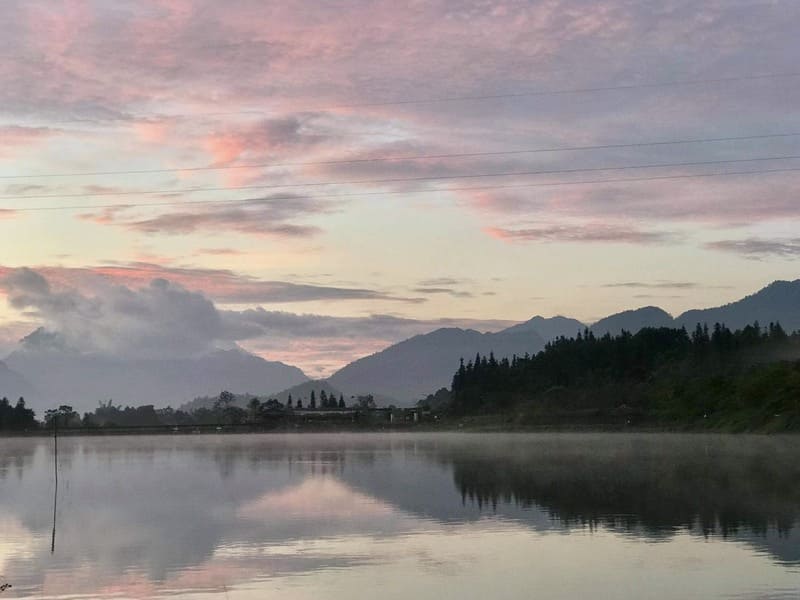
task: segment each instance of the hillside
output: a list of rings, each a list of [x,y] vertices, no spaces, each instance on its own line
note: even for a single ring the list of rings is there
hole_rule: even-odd
[[[525,322],[509,327],[501,332],[505,334],[534,332],[545,341],[549,341],[562,337],[573,337],[579,332],[585,329],[586,325],[578,320],[562,316],[558,316],[547,318],[540,316],[536,316]]]
[[[625,311],[611,315],[597,322],[591,326],[591,331],[597,336],[601,336],[607,333],[614,335],[618,334],[623,330],[634,333],[645,327],[669,327],[673,325],[673,317],[658,307],[650,306],[632,310]]]
[[[12,369],[5,363],[0,360],[0,397],[6,397],[13,403],[20,397],[24,397],[29,407],[38,400],[39,393],[27,379],[20,373]]]
[[[544,340],[534,331],[486,333],[456,328],[442,328],[427,334],[416,336],[392,346],[382,351],[349,364],[328,379],[329,383],[343,392],[346,396],[372,393],[379,397],[389,397],[401,404],[409,404],[437,389],[450,386],[453,370],[461,357],[468,359],[476,354],[493,352],[500,356],[535,352],[543,347]]]
[[[758,320],[763,325],[767,325],[771,322],[778,322],[788,331],[800,330],[800,280],[794,281],[776,281],[757,292],[742,299],[719,307],[687,311],[675,319],[676,324],[692,329],[698,322],[712,324],[717,322],[726,324],[730,328],[741,328]]]

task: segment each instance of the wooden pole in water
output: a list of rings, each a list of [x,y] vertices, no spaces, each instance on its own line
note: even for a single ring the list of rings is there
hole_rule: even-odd
[[[53,523],[51,543],[51,554],[54,553],[55,548],[56,528],[57,503],[58,483],[58,450],[57,423],[58,417],[56,414],[53,419],[54,427],[54,493],[53,516]]]

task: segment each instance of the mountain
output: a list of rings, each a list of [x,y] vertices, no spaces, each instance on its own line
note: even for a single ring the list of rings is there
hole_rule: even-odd
[[[13,405],[20,397],[24,397],[29,407],[38,398],[38,392],[23,375],[9,368],[7,364],[0,361],[0,397],[6,397]]]
[[[6,359],[7,365],[30,381],[35,381],[37,391],[31,406],[39,412],[56,405],[69,404],[80,412],[96,408],[99,401],[113,399],[116,404],[130,405],[153,404],[157,406],[179,405],[198,396],[214,395],[225,389],[240,393],[268,395],[308,380],[300,369],[277,362],[270,362],[241,350],[215,351],[201,357],[151,360],[147,359],[126,359],[66,352],[21,350],[13,353]]]
[[[0,366],[0,394],[14,399],[22,395],[38,413],[57,404],[71,404],[78,410],[93,410],[99,401],[112,399],[119,404],[179,405],[200,396],[216,396],[223,388],[239,394],[279,397],[283,402],[291,391],[293,397],[308,397],[311,389],[320,390],[323,382],[311,382],[299,369],[277,362],[270,362],[240,350],[220,351],[196,358],[157,360],[129,360],[82,354],[66,346],[58,336],[41,330],[28,337],[20,350],[11,354]],[[547,341],[562,336],[571,337],[586,327],[579,321],[561,316],[546,318],[538,316],[496,333],[482,333],[470,329],[444,328],[397,343],[377,353],[352,362],[329,377],[326,392],[349,396],[370,393],[381,403],[409,404],[442,387],[449,387],[460,358],[471,359],[478,353],[485,355],[492,351],[499,358],[538,352]],[[623,329],[633,332],[647,326],[686,326],[689,330],[699,322],[709,323],[720,322],[735,330],[758,319],[762,326],[778,320],[788,331],[800,329],[800,280],[775,282],[746,298],[720,307],[689,311],[674,319],[662,309],[651,306],[614,314],[599,321],[590,328],[595,334],[616,333]],[[295,390],[290,389],[301,384],[309,385]]]
[[[649,306],[637,309],[625,311],[611,315],[597,322],[591,326],[591,331],[598,337],[608,333],[615,335],[624,330],[634,333],[645,327],[674,327],[674,320],[670,314],[658,307]]]
[[[515,325],[506,329],[501,333],[508,333],[534,332],[540,336],[544,341],[549,341],[563,336],[569,338],[573,337],[579,332],[585,329],[586,325],[575,319],[559,316],[548,318],[540,316],[536,316],[526,322]]]
[[[419,335],[389,347],[382,351],[355,361],[335,373],[328,381],[347,395],[373,393],[386,404],[386,399],[407,404],[442,387],[449,387],[460,357],[471,360],[477,352],[487,355],[492,350],[498,358],[540,351],[545,342],[561,336],[573,337],[586,326],[579,321],[561,316],[550,318],[536,317],[496,333],[482,333],[472,330],[456,329],[440,329],[425,335]],[[713,323],[720,322],[735,330],[756,320],[765,325],[778,320],[787,331],[800,329],[800,280],[791,282],[777,281],[758,292],[739,301],[721,307],[690,311],[675,319],[661,308],[650,306],[613,314],[595,323],[591,328],[595,335],[616,334],[623,329],[634,333],[645,327],[694,327],[698,322]]]
[[[692,329],[699,323],[705,323],[710,326],[718,322],[724,324],[731,329],[739,329],[757,320],[763,327],[772,322],[779,322],[786,331],[800,330],[800,280],[794,281],[776,281],[757,292],[738,301],[714,308],[687,311],[675,319],[677,325]]]
[[[493,351],[497,357],[536,352],[544,346],[544,339],[534,331],[525,329],[507,332],[483,333],[470,329],[450,328],[441,328],[430,333],[416,336],[391,346],[380,352],[354,361],[338,371],[328,379],[329,383],[343,392],[346,396],[371,393],[384,403],[389,399],[401,404],[409,404],[442,387],[449,387],[460,358],[471,359],[478,353],[486,355]]]

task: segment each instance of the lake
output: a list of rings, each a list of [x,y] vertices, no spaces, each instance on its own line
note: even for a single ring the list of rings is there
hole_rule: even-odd
[[[206,598],[357,599],[664,598],[797,599],[800,595],[800,437],[649,434],[404,434],[182,435],[60,438],[59,442],[55,550],[51,554],[54,490],[53,440],[45,438],[0,438],[0,582],[14,585],[0,597],[75,598]]]

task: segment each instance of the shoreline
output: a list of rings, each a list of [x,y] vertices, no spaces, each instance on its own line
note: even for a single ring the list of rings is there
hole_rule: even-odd
[[[166,435],[181,436],[204,435],[281,434],[350,433],[458,433],[618,433],[661,434],[668,433],[683,434],[690,433],[725,434],[792,435],[800,434],[798,430],[769,427],[737,428],[718,426],[698,426],[690,424],[664,423],[533,423],[519,424],[496,418],[482,419],[470,418],[411,424],[366,424],[355,426],[345,426],[341,424],[310,423],[283,427],[262,427],[255,425],[208,425],[179,427],[169,426],[140,426],[93,428],[59,428],[57,437],[97,437]],[[53,431],[44,429],[24,431],[0,431],[0,439],[25,438],[53,438]]]

